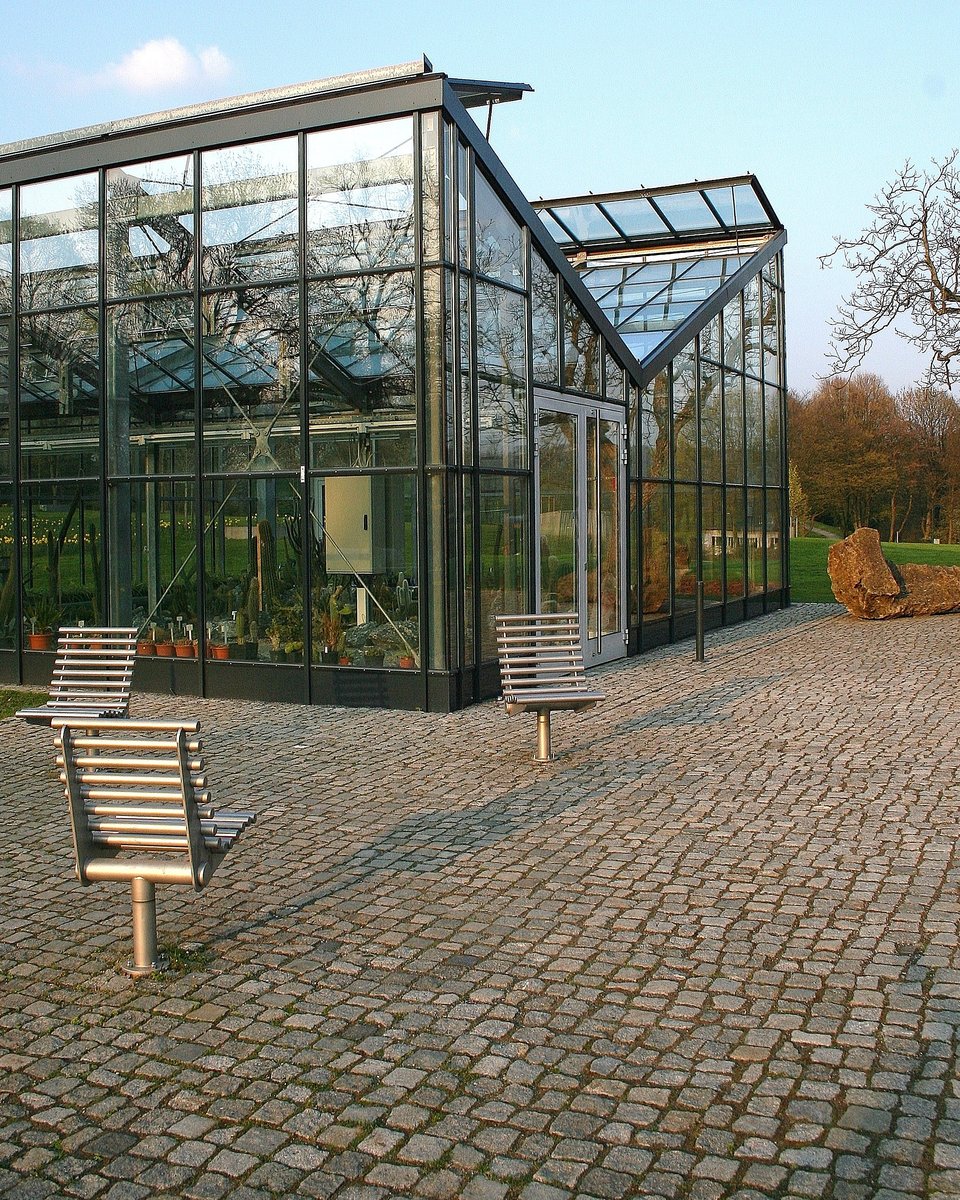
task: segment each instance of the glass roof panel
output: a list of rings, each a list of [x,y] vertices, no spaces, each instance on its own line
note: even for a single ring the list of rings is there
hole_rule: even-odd
[[[574,235],[580,242],[610,239],[622,240],[621,236],[595,204],[581,204],[553,208],[552,211]]]
[[[537,211],[540,218],[553,238],[561,244],[570,242],[570,235],[553,218],[548,209],[541,209]]]
[[[745,184],[705,189],[705,194],[716,209],[723,221],[730,226],[739,226],[755,224],[768,224],[770,220],[753,188]]]
[[[667,227],[647,199],[640,197],[604,202],[603,207],[628,237],[633,238],[651,235],[661,235],[668,232]]]
[[[584,284],[635,355],[641,360],[654,350],[680,325],[699,309],[735,273],[749,261],[751,254],[730,255],[716,254],[691,257],[689,253],[685,258],[659,258],[637,265],[624,263],[616,267],[592,267],[586,264],[578,271]]]
[[[657,206],[663,213],[666,219],[676,231],[685,231],[719,229],[720,225],[704,200],[699,190],[660,195],[653,198]]]

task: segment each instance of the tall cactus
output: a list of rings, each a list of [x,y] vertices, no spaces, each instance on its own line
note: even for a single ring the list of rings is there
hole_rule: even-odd
[[[259,584],[257,575],[253,575],[250,580],[246,600],[246,612],[248,631],[251,631],[256,624],[260,613],[259,592]]]
[[[262,609],[269,610],[276,604],[279,593],[279,576],[277,564],[275,540],[272,527],[268,520],[261,520],[257,526],[258,548],[258,568],[260,591],[260,604]]]
[[[98,548],[96,524],[90,522],[88,529],[92,566],[91,571],[93,584],[92,591],[92,618],[96,624],[101,620],[103,608],[102,599],[102,582],[100,558]]]

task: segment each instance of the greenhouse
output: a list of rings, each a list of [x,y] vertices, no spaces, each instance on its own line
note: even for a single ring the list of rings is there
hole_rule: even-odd
[[[497,693],[494,617],[501,612],[578,610],[587,663],[605,662],[692,633],[697,582],[702,582],[708,626],[729,623],[786,604],[782,226],[754,177],[528,203],[484,135],[495,105],[522,98],[528,85],[453,79],[418,62],[0,146],[0,680],[47,683],[57,626],[80,623],[138,626],[137,686],[150,691],[450,710]]]

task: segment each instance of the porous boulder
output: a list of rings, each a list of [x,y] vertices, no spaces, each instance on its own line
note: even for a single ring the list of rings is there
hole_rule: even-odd
[[[862,527],[845,539],[831,545],[828,555],[828,570],[834,595],[856,618],[871,619],[936,614],[960,611],[960,567],[947,567],[918,564],[894,565],[883,556],[878,530]]]

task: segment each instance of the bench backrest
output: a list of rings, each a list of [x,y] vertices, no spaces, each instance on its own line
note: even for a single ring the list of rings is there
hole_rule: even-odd
[[[589,691],[585,673],[578,613],[565,613],[501,615],[496,618],[497,638],[502,688],[505,698],[522,698],[528,693]]]
[[[70,711],[81,709],[108,714],[124,715],[128,711],[136,652],[136,628],[61,627],[47,705],[51,709]]]
[[[255,820],[252,813],[214,812],[201,750],[198,721],[98,720],[78,716],[53,718],[59,751],[57,759],[70,813],[79,881],[145,879],[155,882],[185,883],[199,890],[209,881],[214,869],[244,828]]]

